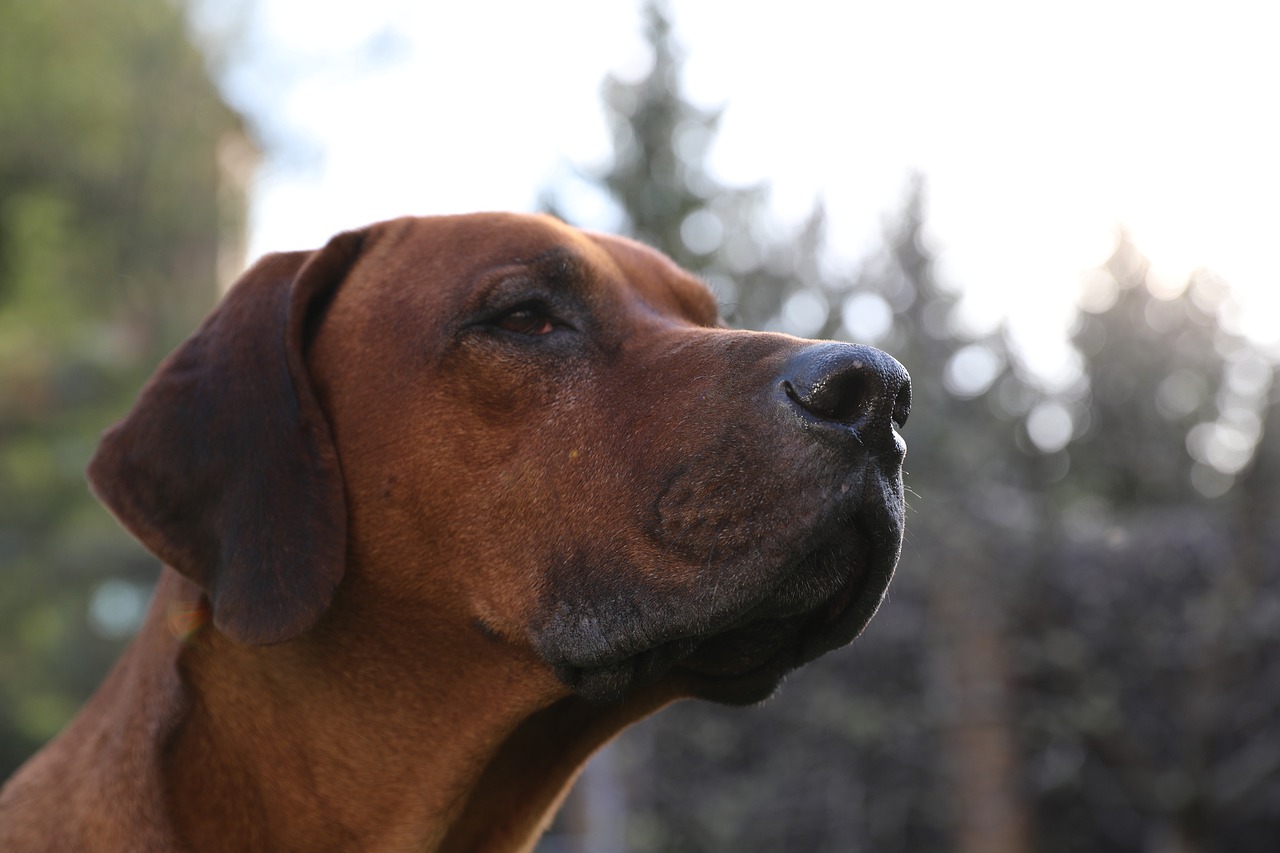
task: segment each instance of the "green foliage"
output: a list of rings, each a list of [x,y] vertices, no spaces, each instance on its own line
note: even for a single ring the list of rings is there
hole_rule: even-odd
[[[141,589],[153,579],[157,565],[92,501],[82,474],[100,431],[120,416],[155,363],[191,328],[216,300],[216,265],[220,241],[240,227],[242,200],[219,173],[219,145],[243,136],[240,120],[220,99],[186,34],[182,7],[166,0],[113,3],[108,0],[0,0],[0,577],[0,778],[61,726],[97,683],[120,647],[120,636],[95,634],[86,616],[95,593],[109,578],[128,578]]]

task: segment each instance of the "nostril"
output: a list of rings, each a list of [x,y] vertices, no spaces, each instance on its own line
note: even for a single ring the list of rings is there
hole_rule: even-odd
[[[879,434],[878,424],[887,429],[891,423],[900,429],[905,423],[911,407],[910,380],[901,365],[885,353],[866,346],[829,343],[808,347],[798,353],[788,365],[780,384],[790,402],[807,414],[824,422],[858,430],[857,434],[866,437]],[[873,431],[864,434],[864,427]]]
[[[911,405],[911,389],[909,380],[907,380],[899,390],[895,399],[891,415],[892,420],[896,427],[900,429],[904,427],[910,413]]]
[[[866,378],[860,371],[861,365],[857,365],[855,369],[833,374],[816,383],[809,389],[809,393],[794,399],[813,414],[825,420],[848,423],[859,419],[867,410],[875,393]]]

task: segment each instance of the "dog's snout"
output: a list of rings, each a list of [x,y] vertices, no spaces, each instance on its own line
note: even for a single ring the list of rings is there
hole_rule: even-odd
[[[905,424],[911,405],[910,379],[906,370],[897,360],[880,350],[867,346],[833,343],[815,345],[804,349],[789,362],[780,382],[789,400],[809,415],[823,422],[851,427],[859,436],[867,430],[874,430],[887,420],[900,429]]]

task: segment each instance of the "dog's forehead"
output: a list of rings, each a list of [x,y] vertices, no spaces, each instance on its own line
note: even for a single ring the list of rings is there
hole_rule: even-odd
[[[634,240],[577,229],[549,216],[502,213],[485,213],[440,217],[407,218],[380,223],[371,229],[375,236],[371,253],[379,256],[378,270],[402,283],[407,278],[476,280],[491,270],[543,262],[552,257],[598,286],[617,288],[648,303],[705,325],[718,324],[718,306],[707,286],[659,252]]]
[[[609,235],[579,232],[580,236],[591,242],[607,255],[629,286],[652,304],[665,305],[700,324],[710,326],[719,324],[719,306],[714,296],[704,283],[677,265],[665,255],[637,241]]]

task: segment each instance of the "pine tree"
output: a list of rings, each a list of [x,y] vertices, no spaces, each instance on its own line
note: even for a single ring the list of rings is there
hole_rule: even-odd
[[[1078,481],[1115,508],[1126,509],[1174,504],[1199,498],[1192,475],[1202,468],[1189,449],[1189,437],[1198,424],[1213,424],[1220,415],[1217,397],[1226,364],[1221,353],[1240,345],[1216,322],[1214,278],[1199,275],[1175,296],[1158,295],[1150,263],[1123,233],[1110,259],[1092,279],[1085,303],[1095,310],[1082,312],[1073,341],[1084,357],[1091,394],[1086,419],[1087,431],[1072,447]]]
[[[1045,493],[1061,523],[1038,547],[1036,582],[1017,608],[1023,744],[1039,774],[1034,791],[1046,851],[1123,851],[1155,843],[1172,850],[1268,850],[1280,826],[1273,817],[1280,789],[1273,781],[1280,763],[1255,752],[1249,745],[1275,741],[1280,693],[1270,687],[1266,663],[1276,655],[1275,631],[1264,628],[1280,574],[1280,550],[1273,501],[1266,497],[1273,474],[1263,406],[1273,370],[1254,348],[1222,326],[1219,312],[1229,296],[1220,280],[1205,272],[1196,273],[1182,290],[1171,292],[1155,279],[1149,262],[1123,234],[1111,258],[1090,281],[1074,341],[1083,354],[1090,393],[1081,412],[1082,434],[1069,446],[1070,472]],[[1261,449],[1249,467],[1258,435]]]
[[[602,99],[612,136],[612,163],[588,175],[615,202],[625,218],[619,230],[666,253],[681,266],[703,277],[716,293],[729,323],[760,328],[777,316],[784,297],[796,285],[785,275],[791,268],[788,243],[771,239],[767,210],[768,193],[764,186],[735,187],[720,183],[711,173],[706,162],[722,111],[703,109],[682,94],[683,51],[674,35],[670,17],[662,3],[652,2],[644,6],[645,37],[654,61],[646,76],[630,83],[611,76],[605,80]],[[552,194],[543,201],[543,207],[557,215],[564,216]]]
[[[222,101],[186,31],[181,3],[147,0],[121,5],[106,0],[50,0],[40,3],[0,2],[0,378],[0,646],[15,651],[0,663],[0,779],[64,724],[104,674],[138,615],[159,566],[92,500],[82,473],[101,430],[121,415],[154,365],[216,301],[220,255],[244,223],[244,193],[219,166],[235,143],[252,151],[239,117]]]

